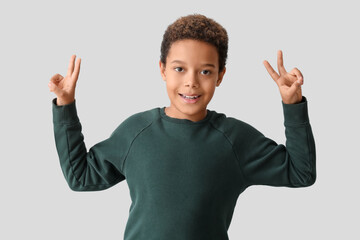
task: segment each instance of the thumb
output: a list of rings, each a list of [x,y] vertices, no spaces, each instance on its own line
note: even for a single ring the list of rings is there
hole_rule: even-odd
[[[293,94],[294,96],[300,87],[301,89],[301,84],[300,80],[298,80],[294,82],[289,89],[289,93],[292,97]]]

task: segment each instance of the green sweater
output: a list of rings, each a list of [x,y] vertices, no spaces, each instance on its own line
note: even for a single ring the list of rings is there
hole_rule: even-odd
[[[286,147],[266,137],[256,129],[243,121],[228,117],[223,114],[208,110],[206,118],[195,123],[189,120],[172,118],[166,115],[163,108],[156,108],[132,115],[119,125],[109,138],[94,145],[87,151],[82,133],[82,128],[77,114],[75,102],[62,106],[56,106],[56,97],[52,103],[55,140],[62,170],[70,188],[75,191],[94,191],[106,189],[126,179],[130,192],[132,202],[124,235],[124,240],[223,240],[228,239],[227,232],[239,194],[252,185],[261,185],[295,187],[304,187],[312,185],[316,180],[315,144],[308,116],[307,101],[304,95],[302,101],[296,104],[282,104],[283,108],[286,140]]]

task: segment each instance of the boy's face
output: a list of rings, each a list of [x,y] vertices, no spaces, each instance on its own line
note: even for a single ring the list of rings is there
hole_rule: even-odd
[[[207,111],[207,106],[213,96],[215,89],[221,82],[226,69],[219,73],[218,54],[215,46],[205,42],[194,40],[187,39],[174,42],[169,51],[166,62],[166,67],[161,61],[159,62],[162,78],[166,83],[167,91],[170,101],[170,107],[164,108],[167,115],[174,118],[185,119],[193,121],[199,121],[206,117]]]

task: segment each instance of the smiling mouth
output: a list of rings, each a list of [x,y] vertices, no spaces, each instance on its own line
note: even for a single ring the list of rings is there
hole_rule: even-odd
[[[190,96],[182,94],[179,94],[182,98],[187,99],[196,99],[200,97],[202,95],[196,95]]]

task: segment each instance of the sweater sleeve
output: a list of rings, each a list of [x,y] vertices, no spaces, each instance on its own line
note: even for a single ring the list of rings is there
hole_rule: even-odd
[[[118,141],[114,133],[107,139],[93,146],[87,151],[84,141],[84,137],[82,133],[82,127],[78,117],[75,102],[61,106],[56,105],[56,97],[52,102],[54,134],[56,146],[62,170],[70,188],[75,191],[95,191],[107,189],[125,179],[121,169],[122,157],[124,149],[117,147]]]
[[[315,162],[316,156],[314,139],[308,115],[307,100],[303,95],[302,101],[295,104],[285,104],[282,102],[284,117],[284,121],[286,140],[286,147],[282,144],[278,144],[273,140],[268,138],[254,128],[249,125],[248,129],[245,133],[245,140],[241,148],[246,154],[241,156],[240,164],[244,177],[247,182],[248,186],[253,185],[288,186],[289,187],[304,187],[312,185],[316,179],[316,166]]]

